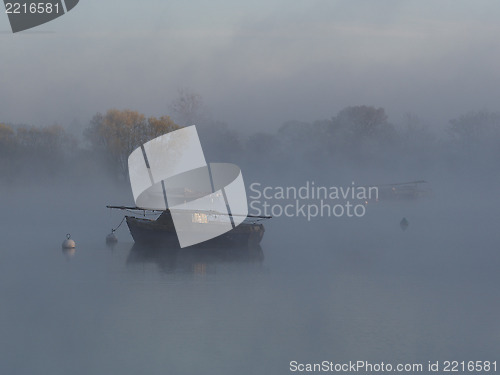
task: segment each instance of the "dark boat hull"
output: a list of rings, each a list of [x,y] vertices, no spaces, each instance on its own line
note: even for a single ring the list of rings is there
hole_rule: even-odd
[[[167,247],[168,248],[180,248],[180,246],[175,229],[171,221],[145,219],[126,216],[127,224],[135,243],[142,245]],[[264,234],[264,228],[263,224],[243,223],[232,230],[210,240],[191,246],[194,247],[207,247],[211,248],[226,247],[256,246],[260,244]]]

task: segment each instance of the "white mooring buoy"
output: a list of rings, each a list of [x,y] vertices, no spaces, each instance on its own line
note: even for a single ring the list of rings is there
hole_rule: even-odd
[[[71,235],[69,234],[66,235],[66,240],[63,241],[62,246],[63,249],[74,249],[76,246],[75,241],[71,239]]]

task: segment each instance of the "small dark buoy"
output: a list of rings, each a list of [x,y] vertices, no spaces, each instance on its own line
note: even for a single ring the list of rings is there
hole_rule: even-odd
[[[75,241],[72,240],[70,234],[67,234],[66,236],[66,240],[63,241],[62,246],[63,249],[74,249],[76,246]]]
[[[118,241],[118,240],[114,233],[114,230],[112,230],[111,233],[106,236],[106,244],[109,245],[113,245],[117,243]]]
[[[408,228],[409,224],[408,221],[405,217],[401,220],[400,225],[401,229],[404,231]]]

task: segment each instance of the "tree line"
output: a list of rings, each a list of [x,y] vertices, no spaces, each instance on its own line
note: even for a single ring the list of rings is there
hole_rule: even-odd
[[[205,118],[197,126],[208,161],[234,162],[247,167],[258,166],[265,169],[308,167],[328,164],[331,169],[341,165],[360,166],[378,168],[417,168],[424,169],[438,163],[454,168],[498,161],[500,157],[500,113],[487,111],[469,112],[451,120],[444,135],[438,136],[415,115],[408,114],[402,123],[395,125],[390,122],[384,109],[363,105],[346,107],[330,118],[311,122],[288,121],[275,132],[257,132],[245,137],[225,124]],[[127,176],[127,161],[129,153],[144,143],[158,136],[182,128],[170,116],[148,117],[136,111],[112,109],[103,114],[98,113],[91,119],[80,138],[71,135],[64,127],[55,125],[46,127],[22,126],[0,123],[0,182],[14,181],[20,177],[43,178],[79,178],[97,173],[102,173],[115,179],[125,180]],[[175,108],[187,108],[192,112],[195,105],[183,102]],[[183,113],[188,117],[194,118],[193,113]]]

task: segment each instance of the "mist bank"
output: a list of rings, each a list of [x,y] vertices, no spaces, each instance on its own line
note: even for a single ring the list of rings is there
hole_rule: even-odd
[[[472,186],[493,184],[499,181],[500,137],[500,113],[486,111],[468,112],[451,120],[445,132],[438,133],[416,115],[407,115],[402,123],[392,123],[384,109],[367,106],[352,106],[345,108],[331,118],[309,122],[289,121],[274,132],[239,132],[228,125],[203,116],[190,115],[190,121],[196,121],[201,142],[208,162],[233,162],[242,168],[247,186],[254,182],[273,184],[278,183],[296,185],[308,181],[326,184],[346,185],[354,182],[358,185],[368,185],[424,179],[459,182],[463,186]],[[107,184],[128,187],[127,158],[131,151],[152,138],[181,127],[168,116],[148,118],[132,110],[111,110],[104,114],[95,114],[80,136],[73,135],[65,127],[56,125],[42,128],[24,125],[0,124],[0,185],[15,186],[25,184],[92,185]]]

